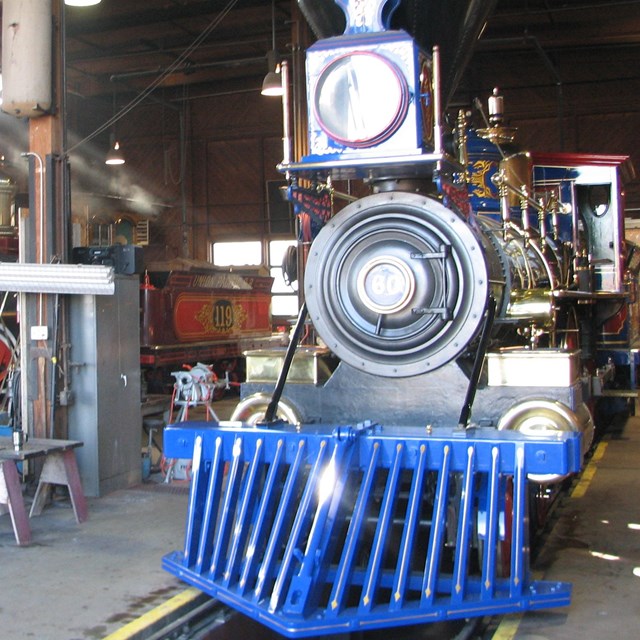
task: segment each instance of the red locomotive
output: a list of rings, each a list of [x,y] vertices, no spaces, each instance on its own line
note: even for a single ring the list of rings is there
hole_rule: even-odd
[[[281,336],[273,335],[270,306],[273,278],[264,276],[245,276],[235,273],[199,268],[186,270],[183,266],[180,270],[150,271],[145,273],[140,292],[141,321],[140,326],[141,366],[146,372],[149,392],[166,392],[165,386],[171,383],[169,372],[188,363],[203,362],[216,365],[220,376],[232,371],[235,378],[241,377],[237,360],[246,349],[260,348],[281,341]]]

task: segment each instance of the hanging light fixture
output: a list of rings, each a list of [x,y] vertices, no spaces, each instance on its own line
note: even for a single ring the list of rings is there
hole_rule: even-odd
[[[65,0],[65,5],[79,7],[91,6],[99,4],[102,0]]]
[[[267,55],[270,70],[265,77],[262,85],[261,94],[267,96],[282,96],[283,94],[282,79],[280,71],[280,63],[271,60],[275,60],[274,51],[270,51]]]
[[[105,164],[110,165],[121,165],[125,163],[125,159],[120,148],[119,142],[112,135],[113,142],[109,151],[105,159]]]
[[[282,96],[284,91],[280,69],[279,57],[276,48],[275,19],[275,0],[272,0],[272,50],[267,53],[268,68],[269,70],[264,79],[262,87],[261,94],[267,96]]]
[[[105,164],[114,166],[115,165],[121,165],[125,163],[125,159],[120,147],[119,142],[117,138],[115,125],[116,103],[116,94],[114,89],[113,96],[113,126],[110,138],[110,147],[105,159]]]

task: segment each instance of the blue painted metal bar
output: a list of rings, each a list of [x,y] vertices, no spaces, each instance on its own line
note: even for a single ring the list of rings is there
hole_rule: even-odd
[[[298,444],[296,457],[289,470],[271,532],[257,578],[254,593],[254,601],[260,601],[267,582],[271,580],[275,569],[276,554],[279,552],[288,509],[301,465],[305,454],[305,441],[301,439]]]
[[[401,541],[394,583],[392,591],[393,595],[390,605],[390,610],[398,610],[402,608],[410,574],[410,564],[415,542],[415,537],[419,522],[421,505],[423,504],[424,478],[426,468],[427,444],[420,446],[412,479],[411,486],[405,518],[405,523]]]
[[[204,474],[199,473],[200,465],[202,458],[202,437],[197,437],[194,443],[192,470],[192,484],[189,501],[188,512],[193,515],[188,519],[185,533],[184,554],[186,562],[192,564],[194,557],[199,545],[200,536],[200,532],[204,510],[201,505],[203,488],[203,483],[205,478]]]
[[[300,565],[299,571],[292,577],[287,601],[282,610],[288,614],[304,614],[314,603],[314,593],[312,586],[319,581],[324,581],[321,575],[326,576],[326,566],[323,561],[325,556],[331,549],[330,540],[325,537],[325,533],[332,530],[340,505],[347,474],[343,473],[343,465],[348,463],[354,447],[346,446],[344,442],[335,441],[331,458],[322,471],[317,486],[317,503],[316,512],[307,537],[308,541]]]
[[[470,446],[467,450],[467,463],[462,480],[462,491],[465,498],[462,502],[462,510],[459,517],[456,544],[456,553],[453,573],[454,579],[453,590],[451,594],[452,602],[459,604],[463,602],[466,594],[467,572],[472,525],[473,498],[474,486],[473,487],[475,454],[474,448]]]
[[[482,568],[481,595],[482,599],[489,600],[493,598],[495,586],[495,568],[497,548],[498,532],[498,519],[500,514],[498,510],[499,485],[500,479],[499,472],[499,450],[497,447],[492,449],[492,461],[487,488],[487,507],[486,530]]]
[[[569,433],[530,440],[514,432],[498,432],[492,429],[445,429],[426,434],[424,429],[360,428],[343,425],[308,425],[299,430],[286,426],[272,429],[228,424],[182,423],[165,429],[165,456],[195,459],[184,546],[162,560],[166,570],[282,634],[296,638],[568,605],[570,600],[570,584],[530,580],[525,523],[528,473],[565,475],[581,468],[580,436]],[[513,485],[513,526],[511,537],[505,540],[505,495]],[[476,555],[474,527],[480,527],[483,550],[479,571],[472,571]],[[500,563],[499,547],[511,540],[511,563]]]
[[[217,519],[218,505],[216,498],[220,491],[221,484],[223,480],[223,471],[224,463],[221,457],[222,438],[216,438],[214,457],[211,462],[211,470],[209,474],[209,481],[205,482],[206,478],[203,466],[201,437],[195,441],[199,444],[194,452],[192,468],[193,487],[199,487],[201,482],[206,488],[206,496],[204,504],[202,528],[198,548],[196,564],[196,570],[202,572],[205,565],[210,567],[214,527]],[[195,494],[196,490],[192,489],[191,495]]]
[[[220,575],[224,561],[223,552],[227,550],[233,519],[233,511],[240,488],[241,476],[241,465],[242,443],[241,438],[236,438],[233,443],[231,461],[228,472],[227,478],[226,489],[223,494],[224,498],[222,502],[222,507],[220,515],[220,520],[214,542],[211,563],[209,571],[211,579],[214,580]]]
[[[304,539],[303,534],[306,524],[310,517],[313,504],[314,492],[318,486],[319,479],[324,470],[323,464],[325,459],[327,447],[327,439],[322,439],[306,481],[305,488],[295,513],[295,518],[285,547],[283,556],[275,583],[271,593],[268,610],[273,613],[281,604],[285,593],[285,589],[291,578],[293,569],[294,553],[297,560],[302,558],[297,556],[300,552],[300,541]]]
[[[394,504],[397,497],[402,457],[404,450],[403,444],[396,444],[395,452],[388,476],[381,506],[364,583],[359,605],[359,612],[370,612],[376,603],[376,593],[381,577],[382,563],[387,537],[390,532]]]
[[[262,491],[257,515],[245,554],[245,560],[241,572],[238,584],[243,595],[247,586],[256,577],[258,560],[266,535],[267,521],[274,508],[275,496],[275,484],[282,470],[282,461],[284,449],[284,439],[278,438],[274,457],[269,467]]]
[[[513,480],[512,535],[512,549],[516,551],[511,553],[511,572],[510,595],[514,598],[521,597],[523,590],[523,586],[528,578],[527,574],[529,561],[529,547],[527,521],[528,514],[527,501],[528,496],[524,466],[524,453],[521,448],[516,451],[517,465]]]
[[[449,471],[451,456],[451,449],[449,445],[444,446],[442,463],[438,476],[433,519],[425,568],[422,590],[421,607],[432,606],[437,593],[436,585],[445,531],[445,521],[448,504]]]
[[[262,441],[258,440],[254,454],[246,473],[240,506],[235,517],[235,523],[231,540],[224,575],[223,584],[228,587],[236,577],[250,527],[251,521],[250,512],[259,494],[256,484],[258,475],[262,467],[261,463],[263,450]]]
[[[343,610],[347,591],[350,585],[350,579],[353,573],[354,559],[361,536],[363,523],[366,515],[367,505],[371,493],[381,451],[380,443],[374,443],[372,450],[372,455],[367,466],[354,507],[353,513],[345,539],[343,552],[339,563],[333,588],[329,601],[331,606],[326,614],[334,618]]]

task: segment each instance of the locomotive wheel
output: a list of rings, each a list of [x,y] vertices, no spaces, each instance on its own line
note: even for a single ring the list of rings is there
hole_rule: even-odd
[[[561,402],[544,398],[528,398],[513,405],[502,415],[497,426],[498,430],[509,430],[532,436],[551,435],[563,432],[582,432],[582,455],[584,456],[589,449],[593,440],[594,426],[591,414],[585,403],[581,403],[574,411]],[[557,482],[564,477],[553,474],[528,474],[529,480],[543,485]]]
[[[372,195],[351,204],[332,219],[322,230],[311,247],[305,278],[305,296],[312,321],[321,338],[336,355],[353,367],[387,377],[407,377],[431,371],[460,355],[479,330],[489,293],[489,280],[484,251],[478,234],[463,218],[433,199],[414,193],[389,192]]]
[[[237,405],[232,414],[230,420],[243,422],[251,426],[255,426],[260,421],[264,418],[271,399],[270,395],[262,392],[258,392],[244,399]],[[292,403],[285,398],[281,398],[276,413],[276,417],[294,425],[302,422],[302,414]]]

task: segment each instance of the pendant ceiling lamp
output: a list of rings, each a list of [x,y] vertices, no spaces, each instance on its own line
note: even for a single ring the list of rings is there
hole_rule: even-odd
[[[125,164],[125,159],[121,149],[120,148],[120,144],[117,137],[115,124],[116,104],[116,95],[114,90],[113,97],[113,112],[114,116],[112,119],[113,124],[112,127],[112,131],[110,137],[110,147],[105,159],[105,164],[112,166]]]
[[[105,159],[105,164],[110,165],[121,165],[125,163],[125,159],[120,148],[119,142],[115,139]]]
[[[65,5],[70,6],[80,7],[91,6],[99,4],[102,0],[65,0]]]
[[[272,0],[272,50],[267,53],[268,68],[269,70],[264,79],[261,92],[262,95],[271,96],[282,96],[284,92],[282,84],[282,77],[280,71],[280,66],[279,57],[276,48],[275,19],[275,0]]]

